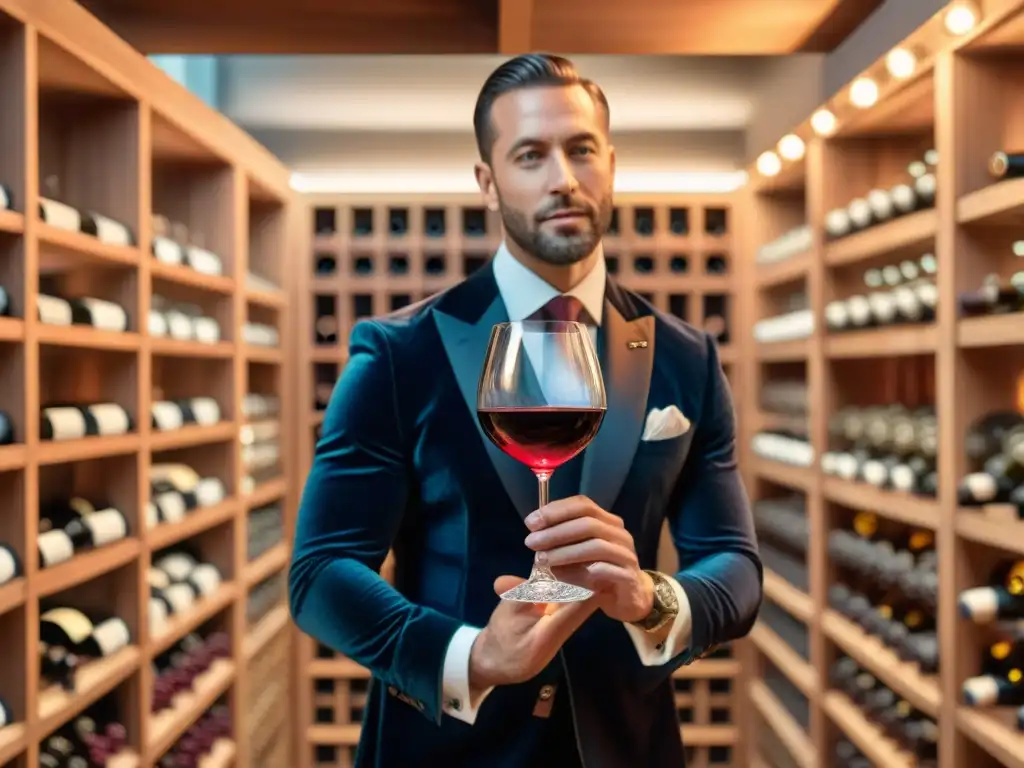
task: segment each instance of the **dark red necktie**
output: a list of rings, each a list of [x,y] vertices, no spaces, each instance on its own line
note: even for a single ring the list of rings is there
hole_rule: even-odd
[[[580,300],[574,296],[568,295],[559,295],[550,300],[541,310],[543,318],[552,321],[573,322],[586,322],[586,312]]]

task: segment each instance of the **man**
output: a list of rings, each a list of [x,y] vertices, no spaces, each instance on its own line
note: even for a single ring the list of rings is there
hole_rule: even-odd
[[[500,65],[483,86],[473,119],[480,155],[476,176],[489,208],[500,211],[506,240],[490,264],[447,292],[385,318],[361,322],[352,330],[349,361],[332,397],[299,514],[290,580],[292,613],[302,630],[371,670],[374,677],[358,752],[358,768],[679,768],[684,760],[670,678],[675,669],[748,632],[760,607],[762,575],[748,503],[734,461],[734,412],[714,344],[708,336],[654,308],[607,277],[600,241],[611,219],[614,164],[607,99],[564,58],[529,54]],[[536,316],[586,321],[597,339],[608,396],[607,418],[588,450],[554,474],[550,504],[536,511],[536,479],[526,467],[505,456],[485,438],[475,416],[475,393],[492,325]],[[588,602],[548,607],[499,601],[498,596],[528,575],[535,552],[542,552],[557,574],[596,591]],[[653,572],[660,530],[668,519],[682,568],[673,576]],[[394,589],[377,574],[392,545],[398,563]]]

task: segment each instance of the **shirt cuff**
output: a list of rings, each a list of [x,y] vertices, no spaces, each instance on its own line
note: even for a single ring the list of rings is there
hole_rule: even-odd
[[[475,723],[480,707],[494,687],[479,691],[471,690],[469,680],[471,649],[481,630],[464,624],[457,630],[449,644],[444,661],[442,684],[443,697],[442,710],[446,714],[470,725]]]
[[[676,579],[663,574],[675,593],[679,608],[678,613],[673,621],[655,632],[648,632],[630,623],[624,623],[624,627],[632,639],[642,663],[646,666],[659,666],[665,664],[688,648],[692,637],[692,616],[690,604],[687,595]]]

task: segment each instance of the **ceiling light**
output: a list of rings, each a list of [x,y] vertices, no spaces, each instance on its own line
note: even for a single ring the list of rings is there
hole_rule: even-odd
[[[977,25],[979,15],[976,7],[973,3],[966,0],[959,0],[950,6],[945,15],[944,22],[947,31],[953,35],[960,36],[967,34]]]
[[[897,48],[890,51],[886,58],[886,66],[888,71],[894,78],[902,80],[910,77],[914,73],[917,63],[917,58],[911,50],[904,48]]]
[[[781,169],[781,161],[778,155],[771,151],[766,151],[757,158],[756,164],[758,172],[762,175],[769,177],[777,175]]]
[[[820,109],[811,116],[811,125],[816,134],[820,136],[829,136],[836,130],[837,122],[835,115],[830,111],[826,109]]]
[[[804,156],[805,150],[805,145],[803,140],[798,136],[794,134],[788,134],[781,139],[777,146],[778,152],[784,159],[792,161],[800,160]]]
[[[875,81],[867,77],[860,77],[851,84],[849,95],[851,103],[858,108],[868,108],[872,106],[877,102],[879,94],[879,90]]]

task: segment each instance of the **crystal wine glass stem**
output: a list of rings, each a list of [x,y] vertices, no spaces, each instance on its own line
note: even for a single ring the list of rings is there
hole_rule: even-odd
[[[538,508],[543,507],[549,503],[549,481],[553,473],[549,471],[545,472],[535,472],[538,482],[538,491],[539,501]],[[538,562],[535,556],[535,562],[532,569],[529,581],[547,580],[550,581],[558,581],[547,565]]]

